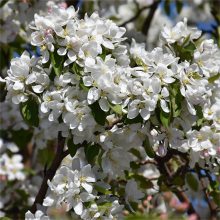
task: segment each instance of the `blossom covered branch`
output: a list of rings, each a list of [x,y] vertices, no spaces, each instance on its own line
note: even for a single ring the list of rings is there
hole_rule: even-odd
[[[97,13],[87,14],[81,20],[73,5],[68,8],[66,4],[58,5],[51,3],[48,12],[35,14],[30,26],[31,33],[30,40],[32,46],[40,49],[40,56],[32,56],[25,50],[20,57],[12,58],[6,77],[1,78],[1,83],[5,84],[7,91],[5,109],[10,108],[11,102],[19,106],[21,115],[14,119],[15,126],[21,129],[28,142],[35,146],[32,160],[36,158],[36,154],[47,157],[42,163],[51,165],[43,177],[40,188],[34,192],[35,197],[30,210],[25,214],[25,219],[46,219],[53,218],[53,209],[70,214],[74,217],[87,220],[92,219],[123,219],[127,212],[135,214],[140,206],[148,203],[153,202],[151,195],[155,199],[154,204],[169,188],[184,205],[184,210],[199,217],[186,194],[198,190],[201,174],[195,172],[197,168],[218,174],[219,170],[220,154],[220,50],[213,40],[203,38],[201,30],[187,26],[187,18],[172,27],[165,26],[161,32],[161,45],[150,51],[145,50],[147,45],[138,43],[133,38],[130,45],[125,39],[126,28],[117,26],[112,20],[100,17]],[[160,1],[155,1],[150,7],[150,12],[144,23],[143,33],[148,34],[150,23]],[[210,178],[208,180],[212,186],[210,193],[218,204],[218,183]],[[10,173],[9,180],[24,178],[19,169]],[[22,171],[21,158],[17,158],[17,163]],[[4,164],[9,158],[5,155],[2,160]],[[55,139],[58,143],[54,154]],[[24,145],[20,140],[16,140],[18,144]]]

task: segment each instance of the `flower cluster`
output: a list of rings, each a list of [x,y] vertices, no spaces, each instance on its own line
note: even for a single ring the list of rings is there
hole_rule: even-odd
[[[110,189],[110,186],[103,182],[103,177],[101,177],[98,171],[94,166],[92,169],[90,164],[86,164],[81,158],[83,159],[82,152],[78,152],[78,156],[70,159],[65,163],[63,163],[56,173],[52,181],[48,181],[49,189],[48,194],[44,200],[43,205],[52,209],[53,207],[60,208],[64,209],[66,212],[71,210],[73,208],[74,212],[76,216],[80,216],[81,219],[94,219],[98,218],[107,219],[113,219],[120,216],[122,211],[123,206],[118,203],[117,197],[112,197],[105,195],[100,195],[100,192],[95,189]],[[33,214],[27,211],[26,215],[26,219],[29,219]],[[132,196],[130,191],[128,194]]]
[[[0,163],[0,174],[1,178],[4,178],[10,180],[8,181],[19,180],[23,180],[25,179],[25,175],[23,171],[24,166],[22,162],[22,156],[19,154],[14,154],[11,156],[8,155],[6,151],[5,153],[6,150],[10,149],[10,151],[14,153],[18,152],[18,147],[13,143],[11,143],[5,144],[1,138],[0,140],[0,151],[2,155],[1,154]]]
[[[27,32],[29,23],[31,22],[33,18],[33,14],[38,13],[45,14],[45,12],[58,3],[59,8],[60,7],[67,7],[66,3],[63,2],[58,0],[54,1],[27,1],[23,0],[19,1],[14,0],[10,0],[1,3],[0,12],[0,17],[1,21],[0,28],[1,35],[0,36],[0,43],[7,44],[7,43],[11,43],[16,40],[17,35],[18,36],[22,38],[28,38]]]

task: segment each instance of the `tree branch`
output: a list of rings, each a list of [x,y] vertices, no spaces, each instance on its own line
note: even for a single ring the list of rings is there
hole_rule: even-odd
[[[210,211],[210,220],[216,220],[217,218],[216,205],[211,201],[204,183],[203,181],[203,177],[200,172],[200,169],[197,163],[196,168],[196,170],[201,184],[202,188],[203,191],[206,199],[206,201],[208,204]]]
[[[186,160],[186,164],[188,160],[188,159],[186,154],[178,151],[174,149],[169,149],[169,150],[166,156],[164,157],[162,157],[156,156],[155,159],[157,162],[158,166],[157,166],[161,174],[163,174],[167,177],[166,178],[164,181],[166,185],[170,186],[172,183],[173,178],[175,175],[176,174],[172,175],[170,172],[167,166],[166,167],[166,162],[168,162],[172,157],[176,155],[180,156]],[[185,193],[177,188],[173,191],[181,202],[185,202],[188,204],[188,208],[187,213],[190,214],[196,214],[198,218],[199,217],[192,205],[190,201],[185,194]],[[180,172],[178,169],[178,173]],[[182,169],[185,170],[186,168]]]
[[[138,10],[136,14],[128,20],[123,23],[120,25],[119,24],[120,27],[124,26],[129,23],[132,22],[138,18],[143,11],[152,7],[152,5],[147,5],[149,6],[146,6]]]
[[[33,204],[30,210],[33,213],[35,213],[37,209],[37,204],[43,205],[42,204],[44,199],[46,195],[48,188],[48,183],[47,185],[48,180],[52,180],[63,159],[69,154],[68,150],[64,151],[65,137],[64,139],[61,135],[61,132],[59,132],[58,137],[58,141],[57,150],[55,156],[49,169],[45,172],[45,177],[44,175],[43,181],[37,195]]]
[[[142,27],[142,33],[147,36],[150,26],[154,16],[154,14],[160,2],[160,0],[156,0],[152,5],[151,4],[150,11],[147,17],[144,22],[143,26]]]

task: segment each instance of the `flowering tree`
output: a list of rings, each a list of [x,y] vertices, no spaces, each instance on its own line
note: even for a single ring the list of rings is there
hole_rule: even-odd
[[[220,152],[220,48],[219,14],[211,2],[194,1],[194,3],[178,1],[138,1],[119,2],[110,8],[109,2],[89,1],[48,1],[19,1],[1,1],[1,34],[0,38],[2,59],[1,66],[1,106],[0,173],[1,185],[0,216],[4,219],[86,219],[146,219],[150,217],[157,219],[215,219],[219,218],[220,194],[219,174]],[[200,14],[210,10],[206,17],[215,19],[215,25],[211,31],[200,30],[187,24],[195,24],[200,17],[194,18],[189,16],[189,21],[181,13],[186,7],[195,9]],[[176,8],[176,24],[172,24],[171,13]]]

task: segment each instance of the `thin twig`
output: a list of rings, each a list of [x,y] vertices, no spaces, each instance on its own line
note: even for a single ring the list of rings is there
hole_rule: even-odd
[[[64,151],[65,138],[62,137],[60,132],[59,131],[58,137],[58,141],[57,150],[55,156],[49,169],[45,172],[45,177],[44,175],[43,181],[37,195],[33,204],[30,210],[31,210],[32,213],[35,213],[37,209],[37,204],[43,205],[42,204],[44,199],[46,195],[48,188],[48,183],[47,185],[48,180],[52,180],[63,159],[69,154],[68,150]]]

